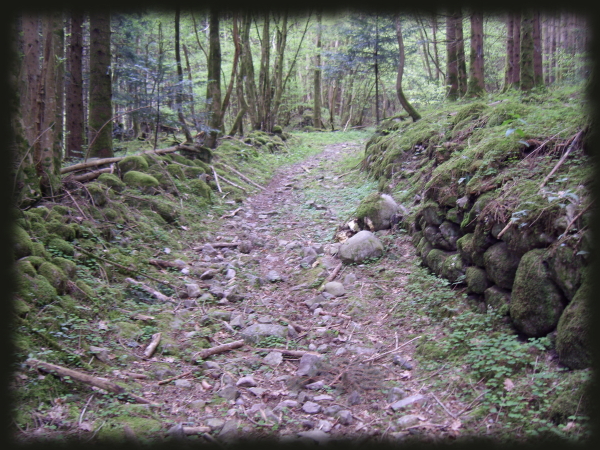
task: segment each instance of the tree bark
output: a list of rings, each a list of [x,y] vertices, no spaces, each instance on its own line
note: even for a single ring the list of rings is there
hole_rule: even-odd
[[[456,34],[456,47],[458,70],[458,87],[460,96],[466,95],[468,78],[467,77],[466,62],[464,46],[463,23],[463,18],[461,10],[457,10],[455,18]]]
[[[466,95],[469,97],[475,97],[483,95],[485,93],[484,70],[484,53],[483,30],[483,13],[479,12],[473,12],[471,15],[471,44],[470,65],[469,82]]]
[[[283,14],[281,27],[277,30],[277,42],[276,46],[277,58],[274,73],[274,77],[272,85],[274,86],[274,97],[272,107],[269,116],[269,122],[267,131],[272,132],[274,126],[277,122],[278,112],[281,105],[284,87],[283,71],[285,51],[287,42],[288,12],[284,10]]]
[[[89,113],[88,124],[90,132],[88,157],[106,158],[113,156],[111,119],[112,115],[112,90],[110,70],[111,55],[110,44],[110,13],[99,10],[90,13],[90,74]]]
[[[520,63],[520,82],[519,86],[522,91],[530,91],[535,85],[534,60],[535,49],[534,48],[533,23],[534,19],[532,11],[523,12],[521,23]]]
[[[268,113],[270,108],[271,94],[270,75],[269,77],[270,67],[270,29],[269,12],[265,12],[263,18],[263,25],[261,45],[261,55],[259,75],[258,111],[257,124],[259,129],[265,131],[268,127]]]
[[[544,84],[543,64],[542,49],[541,22],[540,16],[540,12],[533,12],[533,44],[534,48],[533,59],[533,66],[535,82],[535,86],[543,86]]]
[[[83,16],[82,12],[72,11],[70,21],[70,36],[67,51],[67,71],[65,93],[66,91],[66,109],[65,107],[67,137],[66,142],[66,158],[83,158],[84,129],[83,86],[83,76],[82,65],[83,51],[82,32]]]
[[[237,29],[237,19],[238,13],[234,11],[232,20],[233,24],[233,34],[232,38],[234,42],[234,55],[233,64],[230,77],[230,81],[221,107],[221,122],[219,128],[224,130],[224,119],[225,113],[230,104],[230,100],[236,78],[236,75],[238,71],[238,63],[240,55],[240,47],[237,42],[238,38],[239,40]]]
[[[314,96],[313,107],[313,126],[319,129],[323,127],[321,116],[321,73],[322,75],[321,66],[321,54],[322,16],[321,11],[317,11],[317,25],[316,50],[314,74],[313,91]]]
[[[258,121],[257,100],[257,90],[255,80],[255,76],[250,43],[251,16],[250,12],[245,12],[241,34],[242,50],[242,66],[245,92],[246,96],[247,111],[248,111],[252,129],[258,129],[257,125]]]
[[[221,61],[221,55],[219,29],[219,18],[218,11],[211,7],[210,13],[209,40],[209,50],[207,84],[207,100],[210,104],[209,109],[210,115],[209,124],[212,129],[208,134],[205,145],[210,148],[215,148],[218,133],[221,122],[221,94],[220,83]]]
[[[184,132],[186,143],[192,143],[193,139],[190,131],[188,127],[183,113],[184,91],[183,89],[184,83],[183,71],[181,62],[180,39],[180,8],[177,6],[175,13],[175,54],[177,71],[178,81],[178,85],[176,91],[176,107],[178,118]]]
[[[396,90],[399,101],[402,106],[415,122],[421,118],[419,114],[409,102],[404,95],[402,87],[402,82],[405,60],[405,55],[403,39],[400,18],[397,14],[395,17],[395,22],[396,32],[399,49],[399,59],[396,86]]]
[[[448,14],[446,18],[446,40],[447,62],[446,78],[447,94],[448,99],[452,101],[457,100],[459,96],[459,77],[456,30],[455,18],[455,14]]]

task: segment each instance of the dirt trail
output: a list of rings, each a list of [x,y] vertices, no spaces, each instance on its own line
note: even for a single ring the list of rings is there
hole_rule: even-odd
[[[264,191],[248,198],[211,238],[213,243],[252,242],[250,251],[242,254],[241,249],[197,244],[195,253],[189,255],[197,273],[208,272],[201,282],[196,275],[184,279],[189,283],[204,284],[220,301],[182,301],[175,309],[169,330],[161,330],[164,340],[153,358],[141,358],[144,349],[131,350],[139,356],[119,377],[138,384],[137,393],[159,406],[152,413],[173,436],[202,435],[206,440],[225,442],[229,439],[267,437],[325,442],[330,439],[350,437],[395,439],[456,436],[460,421],[451,411],[460,411],[467,406],[453,402],[454,397],[427,391],[437,374],[422,370],[413,353],[421,335],[431,332],[428,319],[394,314],[410,297],[404,287],[416,257],[407,234],[390,230],[376,233],[387,249],[383,258],[371,264],[343,266],[334,279],[343,283],[347,293],[339,297],[320,297],[318,288],[341,264],[332,253],[334,232],[361,199],[365,182],[357,170],[343,169],[338,162],[363,150],[359,143],[328,145],[322,153],[279,171]],[[208,358],[197,366],[191,362],[208,339],[211,346],[242,340],[244,330],[257,323],[284,331],[284,337],[272,336]],[[134,373],[150,375],[148,379],[136,379]]]

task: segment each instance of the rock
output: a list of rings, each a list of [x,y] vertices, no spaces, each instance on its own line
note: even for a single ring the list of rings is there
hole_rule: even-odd
[[[341,425],[348,426],[352,424],[353,418],[352,412],[349,410],[341,410],[336,413],[335,413],[334,417],[336,417]]]
[[[556,349],[561,363],[572,369],[583,369],[591,366],[592,360],[592,346],[590,337],[591,333],[591,319],[593,316],[589,306],[592,290],[591,283],[587,282],[578,289],[573,298],[562,314],[557,326]]]
[[[463,209],[461,210],[469,209],[470,204],[468,196],[464,196],[456,200],[456,204],[458,208]]]
[[[315,255],[311,255],[305,257],[300,260],[300,266],[304,267],[305,268],[310,268],[317,260],[317,256]]]
[[[316,349],[317,352],[321,353],[325,353],[329,351],[330,349],[329,345],[325,344],[320,344]],[[325,317],[331,317],[329,316],[324,316],[323,319],[325,319]]]
[[[249,391],[254,395],[259,398],[261,398],[266,391],[267,393],[267,389],[256,387],[251,387],[247,390]]]
[[[549,266],[551,278],[559,287],[570,302],[573,299],[575,294],[581,285],[583,268],[585,264],[582,256],[577,254],[574,248],[565,244],[562,244],[549,251],[546,256]]]
[[[209,293],[216,298],[219,299],[223,298],[225,295],[223,288],[219,285],[215,283],[216,284],[212,284],[209,288]]]
[[[317,429],[318,429],[326,433],[328,433],[333,427],[333,423],[330,422],[326,420],[320,419],[317,424]]]
[[[508,245],[504,242],[498,242],[487,249],[483,255],[485,268],[488,276],[495,284],[504,289],[512,289],[515,276],[520,258],[508,249]]]
[[[348,397],[348,405],[352,406],[360,404],[363,402],[362,398],[357,390],[353,390]]]
[[[240,395],[240,393],[236,387],[231,385],[227,385],[219,390],[218,392],[217,390],[217,395],[228,400],[233,400],[237,399]]]
[[[191,388],[192,386],[192,382],[188,380],[183,379],[179,379],[174,381],[175,386],[179,388]]]
[[[356,274],[350,273],[344,277],[344,281],[343,282],[344,286],[352,286],[357,280]]]
[[[322,380],[320,380],[315,382],[307,384],[305,387],[306,389],[317,390],[322,389],[324,386],[324,381]]]
[[[531,337],[541,337],[552,331],[557,325],[564,308],[566,301],[560,290],[550,278],[549,270],[544,263],[545,250],[541,249],[536,249],[528,252],[523,256],[517,270],[511,296],[510,315],[514,325],[521,332]]]
[[[266,316],[261,316],[256,319],[259,323],[268,324],[272,323],[273,320],[272,316],[264,315]]]
[[[208,418],[205,422],[206,426],[208,426],[212,431],[219,430],[224,426],[225,422],[225,420],[218,418]]]
[[[316,375],[318,371],[318,366],[321,360],[321,356],[306,353],[302,356],[299,362],[299,365],[295,375],[300,376],[306,376],[311,377]]]
[[[192,298],[196,298],[200,296],[201,294],[200,288],[198,284],[185,284],[188,296],[188,297]]]
[[[297,408],[298,406],[298,402],[294,400],[287,399],[282,401],[278,404],[277,404],[273,410],[274,411],[280,411],[284,409],[290,409]]]
[[[427,225],[423,231],[423,235],[432,246],[434,248],[444,250],[451,251],[456,249],[456,245],[452,245],[445,239],[437,226]]]
[[[327,415],[328,416],[334,416],[340,411],[343,409],[341,406],[337,405],[332,405],[330,406],[329,406],[323,410],[323,414]]]
[[[183,430],[183,426],[182,423],[177,423],[177,424],[170,428],[167,432],[170,438],[177,440],[181,440],[186,439],[186,435]]]
[[[508,315],[510,302],[511,297],[510,292],[496,286],[492,286],[484,291],[484,302],[487,308],[487,309],[492,308],[498,312],[503,315]]]
[[[389,406],[395,411],[404,409],[409,406],[417,404],[423,404],[426,400],[426,396],[419,394],[414,395],[410,396],[396,402]]]
[[[281,352],[279,352],[273,351],[264,357],[263,362],[268,365],[271,366],[275,367],[279,365],[283,360],[283,356]]]
[[[91,345],[90,344],[89,350],[97,359],[106,364],[111,364],[111,362],[109,356],[109,349],[104,347],[99,347]]]
[[[152,371],[152,377],[157,380],[163,380],[169,378],[170,378],[176,375],[175,372],[169,369],[162,368],[158,368]]]
[[[399,387],[395,387],[391,388],[388,394],[387,401],[389,403],[394,403],[407,397],[407,394],[405,390]]]
[[[247,342],[256,343],[261,339],[267,337],[272,336],[279,337],[283,339],[287,337],[288,332],[287,327],[282,326],[273,324],[255,324],[246,328],[241,332],[242,336]]]
[[[272,270],[268,272],[266,276],[267,280],[272,283],[279,282],[283,281],[282,276],[276,270]]]
[[[423,235],[417,246],[417,254],[422,258],[424,259],[433,248],[433,247],[427,240]]]
[[[192,409],[196,411],[203,411],[205,406],[206,406],[206,401],[202,400],[194,400],[196,401],[192,401],[189,405],[190,409]]]
[[[427,265],[436,275],[440,275],[442,267],[448,256],[448,254],[442,250],[437,249],[434,248],[424,257],[424,261]]]
[[[425,221],[424,222],[430,225],[439,226],[443,221],[443,214],[437,204],[428,204],[416,214],[415,219],[415,223],[419,222],[421,218]]]
[[[232,441],[238,437],[239,433],[238,429],[239,427],[239,422],[235,418],[230,420],[226,421],[218,435],[219,438],[225,441]]]
[[[235,386],[242,387],[253,387],[257,386],[257,384],[254,379],[251,375],[240,378],[237,382]]]
[[[406,428],[419,424],[419,420],[418,416],[414,415],[405,415],[400,418],[396,422],[399,427],[403,429]]]
[[[444,240],[447,242],[450,247],[449,250],[453,251],[457,249],[456,242],[460,236],[460,227],[456,224],[445,220],[439,227],[439,231]]]
[[[441,276],[449,280],[450,282],[455,283],[461,282],[464,280],[465,270],[463,263],[462,257],[457,253],[451,254],[444,260],[440,270]]]
[[[373,227],[372,231],[376,231],[391,228],[392,218],[398,211],[399,207],[392,197],[386,194],[373,193],[362,200],[357,209],[355,217],[361,221],[365,222],[368,217],[372,223]]]
[[[233,328],[239,328],[243,327],[244,323],[242,316],[242,314],[237,314],[239,315],[234,316],[229,323],[229,325]]]
[[[302,407],[303,411],[309,414],[314,414],[319,413],[322,409],[320,405],[311,401],[307,401]]]
[[[466,274],[467,291],[468,293],[483,294],[486,289],[491,285],[491,283],[488,278],[485,270],[476,266],[470,266],[466,268],[465,276]]]
[[[353,344],[351,344],[346,346],[346,349],[355,353],[360,356],[363,356],[372,355],[376,353],[376,349],[369,347],[364,347]]]
[[[314,441],[320,444],[324,444],[329,441],[330,437],[328,434],[321,430],[314,429],[313,430],[298,432],[298,436]]]
[[[322,394],[322,395],[315,396],[313,399],[315,402],[329,400],[329,401],[333,400],[333,397],[330,395],[326,394]]]
[[[236,277],[236,272],[234,269],[230,268],[226,270],[225,279],[230,280]]]
[[[248,240],[243,240],[238,244],[237,249],[242,253],[247,254],[251,252],[253,248],[252,242]]]
[[[200,279],[203,280],[212,279],[218,273],[216,270],[212,269],[208,269],[200,275]]]
[[[473,264],[473,255],[474,251],[473,246],[473,233],[468,233],[463,236],[457,240],[457,249],[466,264],[469,265]]]
[[[399,355],[395,355],[392,360],[393,364],[399,365],[402,368],[407,370],[411,370],[413,369],[413,365],[411,362]]]
[[[339,256],[342,261],[347,264],[354,263],[359,263],[372,258],[380,258],[383,254],[383,246],[379,239],[370,232],[365,230],[359,232],[341,245],[339,251]]]
[[[328,293],[337,297],[339,297],[345,294],[345,290],[343,284],[339,282],[332,281],[327,283],[326,283],[324,287],[324,291]]]

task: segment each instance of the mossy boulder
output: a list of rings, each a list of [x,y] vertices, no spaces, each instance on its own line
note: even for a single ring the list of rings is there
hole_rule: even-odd
[[[510,292],[501,288],[497,286],[492,286],[484,291],[484,302],[489,311],[490,308],[492,308],[500,314],[505,316],[509,314],[510,306],[511,296]]]
[[[555,240],[551,233],[546,232],[540,227],[523,229],[519,229],[511,226],[504,234],[501,239],[508,244],[509,249],[518,255],[522,255],[531,250],[537,248],[544,248],[551,244]]]
[[[364,229],[353,236],[341,245],[338,253],[341,260],[344,264],[360,263],[368,259],[372,259],[382,257],[384,250],[381,241],[372,233]]]
[[[73,246],[63,239],[57,238],[51,238],[48,242],[46,246],[47,249],[62,253],[63,255],[72,256],[74,255],[75,250]]]
[[[212,191],[209,185],[203,181],[199,179],[195,179],[188,182],[188,187],[193,194],[206,199],[210,201],[212,198]]]
[[[376,193],[372,193],[363,199],[357,208],[355,216],[359,221],[365,223],[366,219],[370,219],[373,225],[373,231],[377,231],[390,228],[395,214],[397,213],[399,207],[392,197],[386,194]],[[366,228],[364,224],[362,228]]]
[[[150,203],[152,210],[156,212],[168,223],[172,223],[176,221],[179,217],[179,212],[173,203],[159,200],[155,200]]]
[[[466,231],[472,231],[469,227],[474,227],[476,222],[475,221],[486,206],[493,200],[497,197],[497,193],[493,192],[488,192],[479,196],[468,213],[464,215],[464,218],[461,224],[461,228],[462,228]]]
[[[102,173],[98,178],[98,182],[112,189],[117,192],[121,192],[126,186],[120,178],[113,174],[109,173]]]
[[[66,241],[72,241],[76,236],[76,231],[74,227],[70,225],[65,224],[55,219],[46,224],[46,228],[47,232],[55,235],[61,238]]]
[[[547,257],[552,280],[560,287],[563,293],[568,300],[572,300],[575,294],[581,285],[582,275],[585,263],[582,255],[578,255],[577,249],[565,244],[562,244],[548,250]]]
[[[22,228],[16,225],[13,229],[13,243],[14,255],[16,259],[18,259],[32,254],[33,248],[33,242],[30,237],[28,233]]]
[[[417,247],[423,236],[423,232],[421,231],[419,231],[412,234],[411,241],[413,246]]]
[[[441,267],[441,275],[448,280],[453,283],[457,283],[464,279],[465,274],[465,270],[461,256],[457,253],[448,255]]]
[[[561,363],[572,369],[582,369],[591,366],[592,360],[592,355],[590,335],[592,312],[589,306],[592,292],[591,283],[585,282],[577,291],[572,300],[561,315],[557,328],[556,345],[556,349]]]
[[[449,243],[444,238],[438,227],[433,225],[427,225],[423,231],[423,235],[427,240],[433,247],[433,248],[451,251],[456,249],[455,245],[454,247]]]
[[[427,255],[433,248],[433,247],[425,237],[422,237],[418,245],[417,246],[417,252],[419,256],[423,259],[425,259]]]
[[[38,256],[44,258],[48,258],[48,254],[44,246],[41,242],[33,242],[32,249],[32,255],[34,256]]]
[[[44,306],[54,301],[58,295],[57,291],[44,276],[38,274],[32,277],[23,273],[18,273],[15,278],[17,286],[16,293],[16,297],[17,297],[29,304],[34,304],[38,306]]]
[[[468,233],[463,236],[457,240],[456,245],[457,243],[457,249],[463,259],[467,265],[473,264],[473,255],[474,251],[473,244],[473,233]]]
[[[276,126],[273,126],[272,131],[273,133],[281,135],[283,131],[282,127],[278,125],[274,125]]]
[[[520,259],[520,258],[509,250],[507,244],[503,242],[498,242],[486,250],[483,256],[485,268],[489,277],[495,284],[504,289],[512,289],[513,284]]]
[[[192,166],[194,165],[193,161],[181,155],[174,153],[170,155],[172,156],[171,157],[174,161],[187,166]]]
[[[517,269],[511,297],[510,313],[514,326],[521,332],[530,337],[539,337],[544,336],[555,329],[566,304],[566,300],[555,283],[551,280],[549,270],[546,266],[544,259],[545,251],[541,249],[535,249],[525,254],[522,258]]]
[[[460,231],[460,227],[454,223],[446,220],[440,224],[439,229],[440,232],[445,241],[449,244],[451,250],[457,250],[456,243],[461,234]]]
[[[40,217],[44,220],[46,220],[50,212],[50,211],[47,207],[43,206],[39,206],[39,207],[32,208],[26,212],[33,214],[34,214]]]
[[[213,154],[211,150],[207,147],[203,146],[195,146],[193,150],[190,150],[183,148],[180,151],[182,155],[190,160],[194,161],[199,160],[207,164],[210,164],[213,158]]]
[[[122,174],[125,174],[131,171],[143,172],[147,170],[149,166],[148,162],[143,156],[139,155],[132,155],[126,157],[118,163],[118,167]]]
[[[38,274],[44,276],[49,282],[56,290],[59,295],[65,293],[66,286],[68,278],[63,270],[53,264],[49,262],[44,262],[38,270]]]
[[[153,192],[153,188],[158,187],[160,183],[156,178],[151,175],[136,171],[132,170],[124,174],[123,180],[128,186],[138,188],[143,192],[148,193]]]
[[[129,322],[122,321],[114,323],[114,327],[121,338],[126,339],[136,339],[142,335],[142,331],[140,327],[136,324]]]
[[[76,278],[77,266],[73,261],[62,257],[55,257],[51,260],[53,264],[58,267],[65,273],[68,278],[72,279]]]
[[[186,179],[186,177],[183,169],[181,165],[175,164],[170,164],[166,166],[166,170],[168,171],[170,175],[180,180],[182,180]]]
[[[436,275],[440,275],[442,267],[444,263],[448,257],[447,253],[441,250],[433,248],[424,258],[426,264]]]
[[[589,379],[583,382],[573,378],[573,380],[562,386],[562,391],[552,402],[549,407],[545,412],[544,416],[556,424],[563,424],[572,421],[572,416],[578,415],[581,416],[590,416],[591,410],[595,403],[593,399],[592,381]]]
[[[198,179],[199,176],[205,173],[206,173],[204,169],[200,167],[185,167],[184,166],[183,171],[187,179]]]
[[[75,298],[81,300],[87,300],[96,298],[96,293],[87,283],[82,280],[76,280],[75,283],[76,288],[75,288],[69,293]]]
[[[437,226],[441,225],[444,219],[444,215],[441,209],[436,203],[431,202],[424,205],[422,209],[415,214],[415,223],[419,224],[421,217],[427,224]]]
[[[451,222],[456,224],[459,225],[461,224],[464,216],[462,211],[459,208],[455,207],[450,209],[449,209],[446,214],[446,219]]]
[[[15,262],[14,269],[15,271],[21,274],[25,274],[31,277],[35,277],[37,275],[37,271],[35,267],[30,260],[22,259]]]
[[[490,280],[489,280],[485,270],[476,266],[468,266],[465,272],[467,287],[467,293],[482,294],[491,284]]]

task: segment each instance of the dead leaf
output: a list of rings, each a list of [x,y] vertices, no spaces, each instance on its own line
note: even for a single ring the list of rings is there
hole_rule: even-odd
[[[411,379],[412,377],[412,373],[411,375],[410,371],[405,371],[399,374],[402,379]]]
[[[87,431],[88,432],[93,431],[93,427],[91,423],[87,422],[81,422],[78,426],[79,429],[83,431]]]
[[[564,428],[563,431],[568,431],[576,427],[577,424],[574,422],[568,422]]]
[[[507,391],[511,391],[514,387],[514,383],[508,378],[507,377],[504,381],[504,386]]]
[[[98,329],[101,330],[108,330],[108,326],[106,322],[104,321],[99,321],[98,324]]]
[[[451,430],[456,431],[461,427],[462,423],[459,419],[455,419],[457,420],[453,420],[450,426]]]

